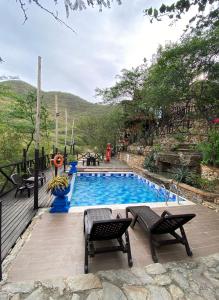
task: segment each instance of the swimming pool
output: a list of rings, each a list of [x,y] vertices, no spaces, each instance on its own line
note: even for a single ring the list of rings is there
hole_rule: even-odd
[[[108,205],[127,204],[167,202],[177,202],[177,196],[173,193],[142,177],[134,173],[78,173],[74,180],[71,197],[71,206],[89,206]],[[180,201],[185,201],[180,196]]]

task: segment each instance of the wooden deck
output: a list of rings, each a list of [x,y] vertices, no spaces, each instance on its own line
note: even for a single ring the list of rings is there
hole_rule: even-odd
[[[2,258],[3,260],[11,248],[12,248],[16,241],[25,229],[32,219],[36,213],[34,209],[34,200],[33,189],[30,198],[28,198],[26,191],[22,194],[18,194],[15,199],[15,190],[14,190],[4,196],[0,199],[2,202],[2,244],[1,242],[2,248]],[[51,203],[51,196],[46,191],[47,184],[45,182],[42,187],[39,187],[39,207],[42,208],[50,207]],[[52,176],[51,170],[47,170],[45,173],[46,177],[47,182]]]

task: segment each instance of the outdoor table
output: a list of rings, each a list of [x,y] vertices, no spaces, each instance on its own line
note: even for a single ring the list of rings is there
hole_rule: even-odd
[[[24,179],[23,179],[25,183],[30,183],[31,184],[32,183],[33,185],[34,181],[34,177],[32,175],[31,177]],[[41,187],[43,184],[43,179],[45,178],[41,177],[38,177],[38,181],[39,179],[41,183]]]

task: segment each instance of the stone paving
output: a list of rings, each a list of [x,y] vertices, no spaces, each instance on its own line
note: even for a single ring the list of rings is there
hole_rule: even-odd
[[[0,300],[47,300],[121,300],[173,300],[178,299],[187,300],[199,300],[203,299],[210,300],[215,300],[219,299],[219,253],[213,255],[196,259],[190,262],[185,261],[168,263],[163,265],[158,263],[149,265],[145,267],[127,269],[100,271],[94,274],[80,275],[72,277],[66,277],[39,281],[13,282],[15,283],[6,282],[1,284]]]

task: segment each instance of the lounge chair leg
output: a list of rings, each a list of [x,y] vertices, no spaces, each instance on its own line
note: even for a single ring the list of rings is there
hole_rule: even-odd
[[[135,228],[134,227],[137,221],[138,215],[136,215],[132,221],[131,225],[130,226],[131,228]]]
[[[88,243],[87,236],[85,236],[85,258],[84,269],[84,273],[87,274],[88,272]]]
[[[192,256],[193,254],[189,246],[189,245],[185,232],[183,227],[181,225],[180,229],[181,233],[184,243],[186,250],[188,256]]]
[[[15,195],[15,199],[16,198],[18,191],[18,189],[16,189]]]
[[[128,231],[126,231],[125,234],[126,243],[126,247],[128,259],[128,263],[129,267],[132,267],[133,265],[132,257],[131,255],[131,251],[129,237]]]
[[[152,235],[150,233],[149,235],[149,240],[151,252],[152,258],[155,264],[156,263],[158,262],[158,259],[156,253],[155,247],[153,243]]]
[[[30,198],[30,189],[28,187],[27,191],[28,189],[28,198]]]

